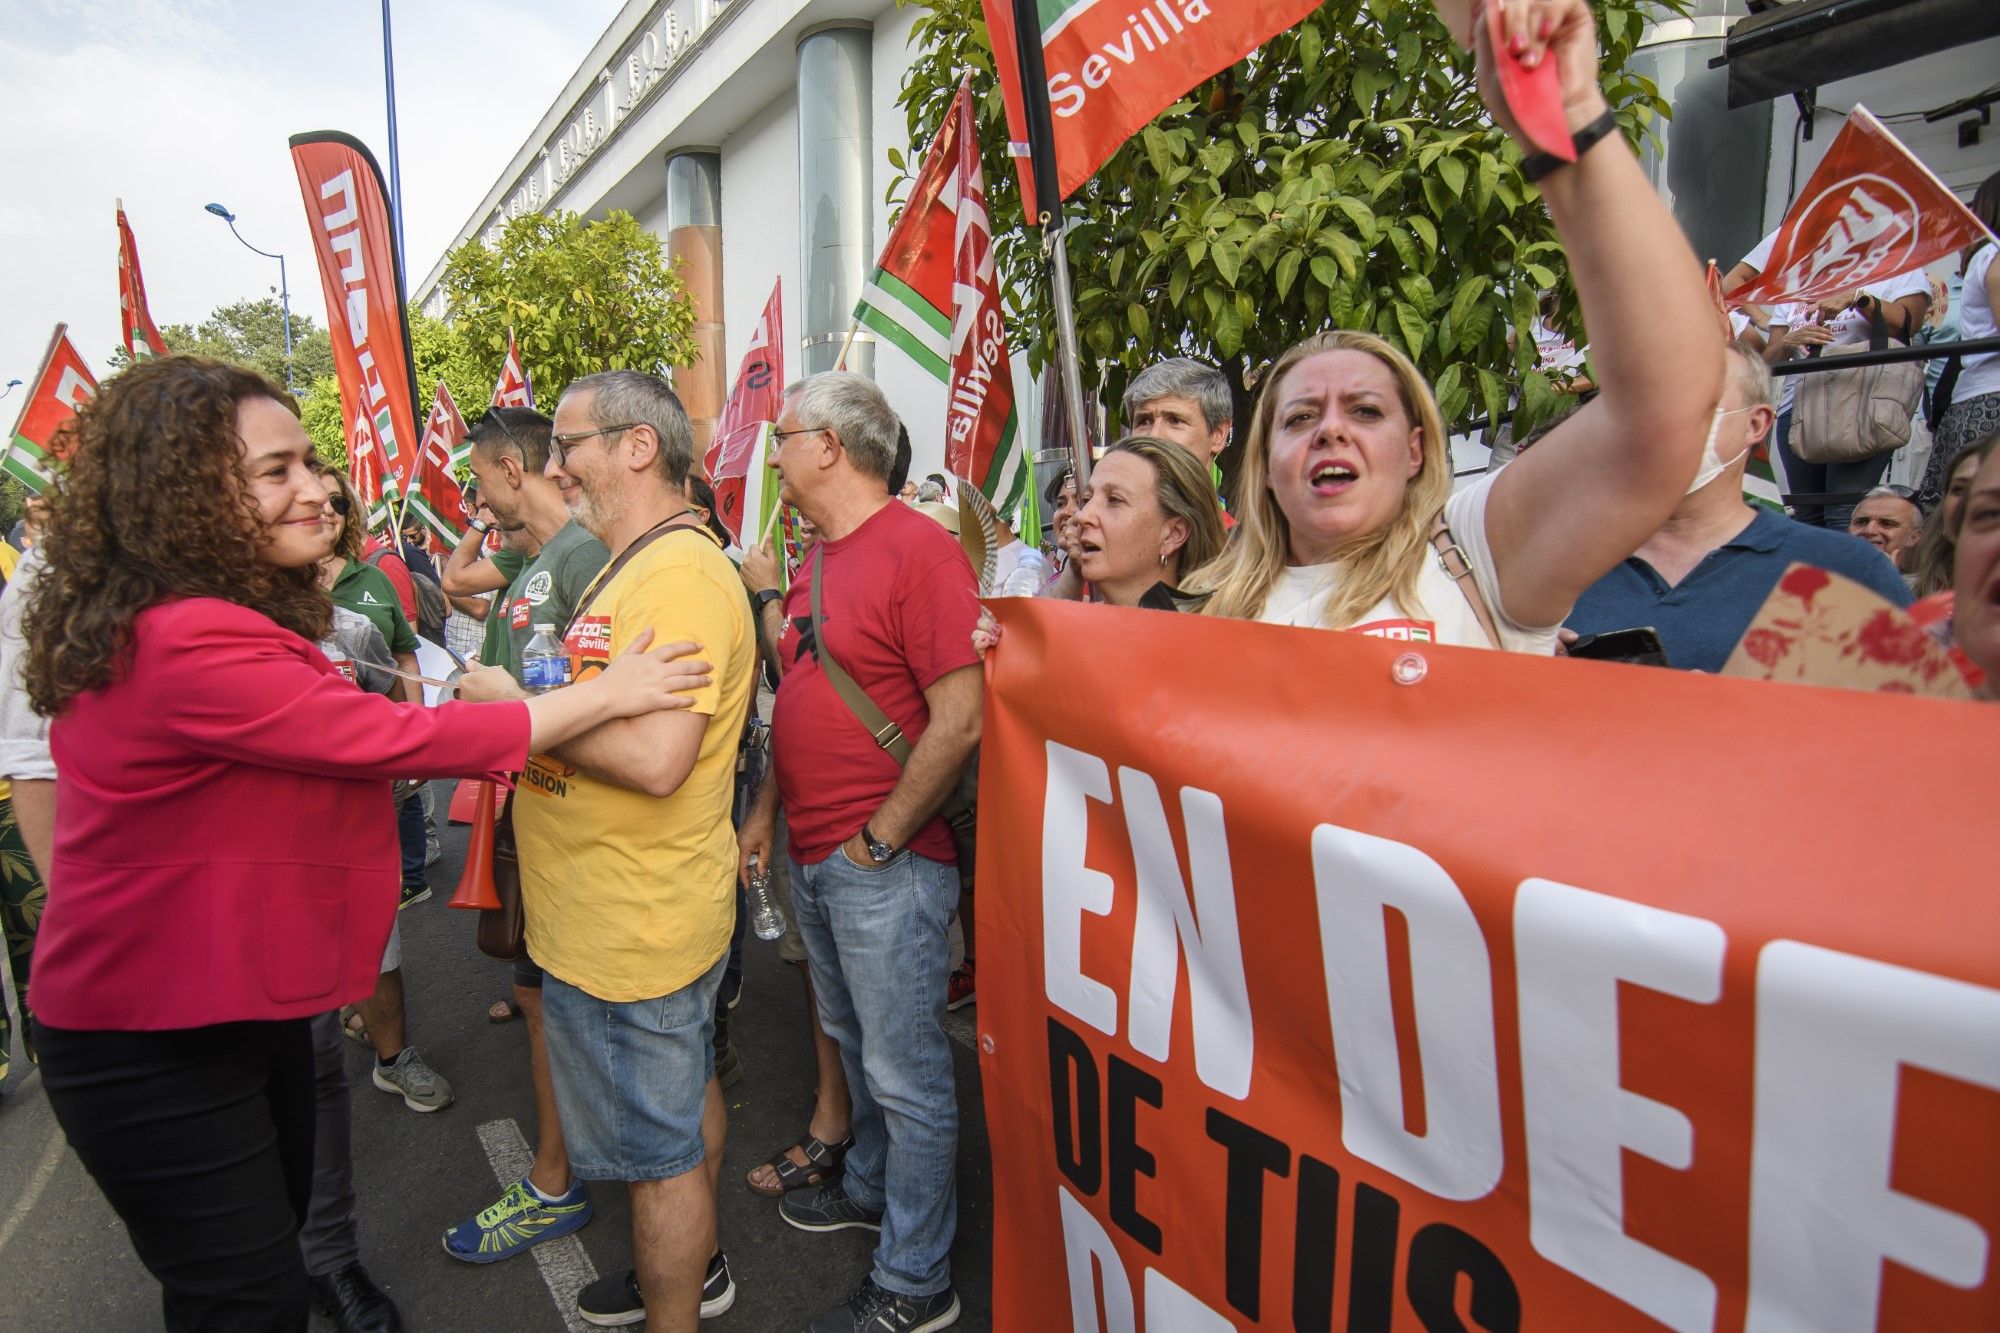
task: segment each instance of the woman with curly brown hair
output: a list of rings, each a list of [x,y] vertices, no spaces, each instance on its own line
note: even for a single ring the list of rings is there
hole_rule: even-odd
[[[167,356],[119,375],[78,414],[67,476],[44,539],[47,563],[26,614],[26,690],[52,724],[58,818],[33,987],[37,1041],[48,1100],[69,1141],[126,1225],[140,1258],[161,1282],[167,1328],[305,1329],[309,1305],[296,1231],[309,1192],[314,1110],[308,1018],[371,993],[395,906],[396,839],[387,796],[394,777],[497,776],[520,768],[527,755],[609,720],[681,705],[705,666],[666,660],[690,645],[629,653],[593,681],[522,702],[414,707],[352,689],[317,647],[333,611],[315,579],[332,537],[321,516],[326,494],[291,398],[258,374],[205,359]]]

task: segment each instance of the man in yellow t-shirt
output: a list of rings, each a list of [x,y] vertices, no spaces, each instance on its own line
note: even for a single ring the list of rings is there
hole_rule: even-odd
[[[556,411],[548,469],[580,524],[603,541],[613,560],[563,627],[573,680],[587,678],[649,633],[654,644],[693,642],[711,671],[688,708],[617,722],[530,761],[513,799],[531,957],[544,969],[543,1014],[551,1075],[573,1169],[582,1179],[624,1180],[630,1188],[636,1272],[612,1275],[579,1294],[579,1311],[590,1322],[631,1322],[636,1310],[652,1327],[686,1330],[733,1302],[734,1285],[715,1238],[715,1174],[721,1158],[725,1110],[713,1076],[712,1013],[734,925],[737,850],[730,814],[736,757],[752,695],[756,651],[747,598],[733,567],[687,506],[683,490],[693,457],[691,424],[673,391],[651,374],[614,370],[572,383]]]

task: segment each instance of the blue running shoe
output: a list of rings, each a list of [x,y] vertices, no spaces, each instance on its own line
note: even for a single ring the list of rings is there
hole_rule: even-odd
[[[536,1244],[572,1233],[590,1221],[592,1206],[583,1182],[577,1182],[567,1194],[552,1203],[542,1200],[524,1180],[513,1183],[499,1201],[443,1234],[442,1245],[449,1256],[466,1262],[480,1264],[496,1262],[524,1252]]]

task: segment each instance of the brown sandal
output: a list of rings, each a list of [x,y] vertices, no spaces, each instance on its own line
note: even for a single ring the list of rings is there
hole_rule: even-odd
[[[493,1003],[486,1012],[487,1021],[494,1024],[502,1024],[522,1017],[522,1010],[517,1000],[510,996]]]
[[[746,1174],[746,1183],[752,1192],[764,1197],[775,1198],[796,1190],[814,1187],[829,1181],[841,1173],[845,1156],[854,1145],[852,1134],[836,1144],[827,1144],[808,1133],[796,1143],[776,1153],[763,1164],[775,1172],[780,1183],[777,1189],[761,1186],[754,1180],[755,1170]],[[807,1158],[807,1164],[802,1166],[789,1156],[795,1148]]]

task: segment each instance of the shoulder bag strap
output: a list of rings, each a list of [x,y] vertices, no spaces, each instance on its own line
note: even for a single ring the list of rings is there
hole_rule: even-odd
[[[566,638],[569,631],[594,603],[597,597],[627,563],[655,541],[674,531],[689,530],[700,531],[712,538],[698,520],[690,523],[679,523],[674,520],[686,515],[676,515],[674,519],[667,520],[633,541],[592,580],[564,628],[561,637]]]
[[[1428,539],[1438,555],[1440,566],[1457,585],[1465,597],[1478,623],[1493,648],[1502,646],[1497,624],[1474,577],[1472,569],[1452,536],[1444,515],[1441,511],[1434,519]]]
[[[883,750],[887,751],[899,766],[906,765],[913,748],[898,724],[888,717],[833,657],[828,647],[823,624],[820,578],[824,553],[824,546],[816,546],[812,556],[813,564],[809,578],[810,612],[816,657],[836,692]]]

